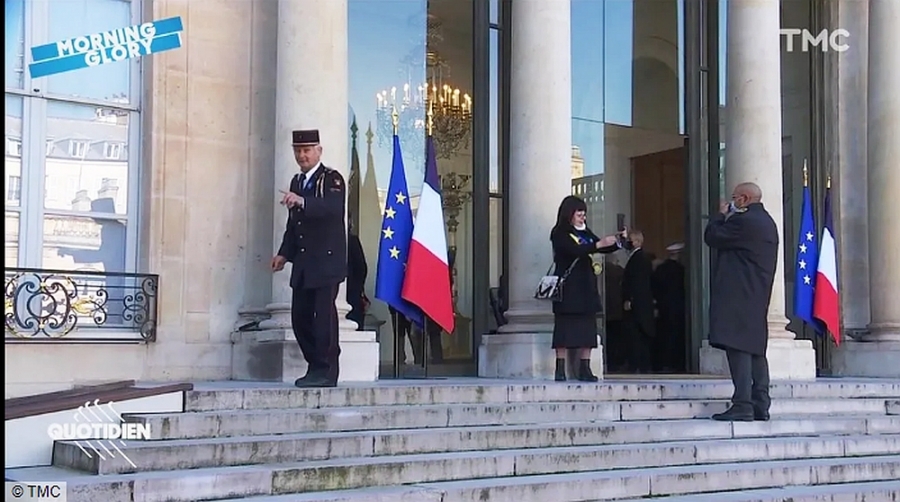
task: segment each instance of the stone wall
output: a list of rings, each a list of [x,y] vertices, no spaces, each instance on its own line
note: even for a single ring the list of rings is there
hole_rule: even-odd
[[[64,389],[76,384],[123,379],[154,380],[228,379],[231,369],[231,335],[240,307],[263,307],[270,301],[272,288],[268,263],[271,258],[276,54],[277,2],[262,0],[157,0],[148,6],[147,20],[181,16],[184,23],[182,48],[144,59],[143,199],[140,271],[160,274],[159,308],[160,322],[156,343],[145,345],[6,345],[6,397]]]

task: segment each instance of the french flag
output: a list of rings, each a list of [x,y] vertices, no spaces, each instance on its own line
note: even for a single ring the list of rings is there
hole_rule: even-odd
[[[825,202],[825,224],[821,241],[821,245],[816,278],[813,309],[813,315],[823,323],[831,333],[836,345],[840,345],[840,306],[837,276],[836,244],[834,238],[831,193],[830,185],[826,191]]]
[[[453,333],[455,320],[453,311],[449,264],[445,231],[440,183],[437,170],[433,138],[429,135],[426,140],[426,159],[425,182],[422,188],[407,260],[407,268],[401,296],[407,301],[417,306],[432,320],[448,333]]]

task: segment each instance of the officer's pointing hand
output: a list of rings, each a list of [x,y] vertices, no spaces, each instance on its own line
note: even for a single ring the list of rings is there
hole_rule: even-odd
[[[279,190],[283,195],[282,199],[280,203],[290,208],[298,207],[302,209],[304,201],[303,197],[296,194],[292,192],[288,192],[283,190]]]
[[[279,255],[272,257],[271,266],[273,272],[277,272],[282,271],[286,262],[286,257]]]

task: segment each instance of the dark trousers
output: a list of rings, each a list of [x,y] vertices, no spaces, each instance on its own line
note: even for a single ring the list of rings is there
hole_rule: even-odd
[[[607,364],[610,371],[621,371],[626,368],[627,354],[627,347],[625,334],[623,332],[622,320],[607,320],[606,325],[606,343],[604,347],[607,357]]]
[[[766,357],[728,348],[726,353],[732,381],[735,389],[732,400],[734,407],[744,411],[752,410],[758,413],[768,413],[770,404],[769,389],[769,369]]]
[[[640,324],[630,311],[624,313],[625,319],[625,331],[628,338],[628,357],[630,369],[639,373],[650,373],[653,369],[653,361],[651,349],[653,338],[641,328]]]
[[[338,290],[338,285],[319,288],[293,288],[291,313],[293,331],[302,353],[309,366],[308,374],[314,376],[324,376],[330,380],[337,381],[339,370],[338,318],[335,303]]]

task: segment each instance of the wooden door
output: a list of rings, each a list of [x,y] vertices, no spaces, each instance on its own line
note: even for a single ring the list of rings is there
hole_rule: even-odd
[[[659,258],[666,257],[666,247],[675,242],[685,242],[686,201],[685,154],[684,147],[632,158],[632,184],[633,228],[642,230],[645,238],[644,249],[655,254]]]

